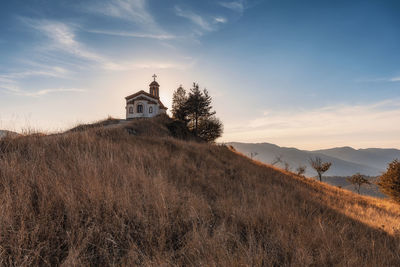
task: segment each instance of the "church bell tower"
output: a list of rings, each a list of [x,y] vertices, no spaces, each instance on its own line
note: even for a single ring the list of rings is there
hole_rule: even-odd
[[[154,79],[154,81],[149,85],[150,87],[150,91],[149,93],[156,98],[159,98],[159,85],[156,81],[157,76],[155,74],[152,76]]]

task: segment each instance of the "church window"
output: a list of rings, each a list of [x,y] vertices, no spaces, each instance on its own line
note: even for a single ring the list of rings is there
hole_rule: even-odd
[[[143,106],[144,105],[141,104],[137,105],[137,113],[143,113]]]
[[[149,107],[149,113],[153,113],[153,107]]]
[[[133,114],[133,107],[129,107],[129,114]]]

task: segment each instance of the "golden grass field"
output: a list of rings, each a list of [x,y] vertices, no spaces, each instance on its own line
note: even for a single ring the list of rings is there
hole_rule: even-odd
[[[0,265],[29,266],[33,265],[96,266],[122,265],[165,266],[354,266],[400,266],[400,206],[389,201],[362,196],[309,179],[300,177],[252,160],[224,146],[174,139],[165,125],[170,122],[166,117],[148,120],[137,120],[123,125],[88,127],[82,127],[64,134],[43,136],[38,134],[0,140]]]

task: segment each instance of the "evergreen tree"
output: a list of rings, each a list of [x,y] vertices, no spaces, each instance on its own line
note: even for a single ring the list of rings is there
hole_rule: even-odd
[[[199,123],[200,119],[206,119],[214,115],[216,113],[211,111],[212,108],[211,103],[212,98],[208,95],[208,91],[205,89],[201,91],[198,84],[194,83],[192,88],[189,93],[186,104],[186,110],[188,114],[190,120],[189,122],[189,126],[196,136],[198,133]]]
[[[208,142],[211,142],[221,136],[223,126],[221,121],[215,117],[215,111],[212,111],[212,107],[211,104],[212,100],[205,88],[202,92],[198,84],[194,83],[193,87],[187,95],[185,90],[181,86],[175,91],[173,95],[172,112],[173,118],[184,122],[188,127],[191,132],[195,135]]]
[[[172,112],[173,118],[183,121],[186,121],[187,117],[186,105],[187,99],[186,90],[181,86],[175,90],[173,94],[172,105]]]

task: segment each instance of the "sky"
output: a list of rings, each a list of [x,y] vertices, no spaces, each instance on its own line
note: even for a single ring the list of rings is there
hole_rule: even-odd
[[[188,90],[195,81],[210,92],[217,115],[224,124],[224,134],[218,141],[264,142],[310,150],[333,147],[350,146],[357,148],[379,147],[400,149],[400,1],[338,0],[334,1],[316,0],[120,0],[2,0],[0,12],[0,128],[20,132],[38,131],[49,132],[61,131],[78,124],[100,120],[110,116],[120,118],[125,116],[125,97],[140,90],[147,90],[153,74],[158,76],[161,101],[170,108],[173,91],[181,85]]]

